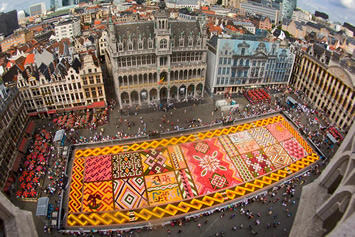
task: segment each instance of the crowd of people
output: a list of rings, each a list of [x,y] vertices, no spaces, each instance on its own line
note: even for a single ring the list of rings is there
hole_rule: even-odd
[[[19,168],[20,175],[18,179],[19,183],[18,182],[17,188],[13,187],[16,191],[16,198],[37,198],[38,194],[39,188],[43,182],[43,177],[46,173],[47,166],[50,158],[49,152],[53,150],[51,142],[52,138],[52,134],[44,129],[39,129],[31,141],[31,143],[28,148],[28,151],[23,159],[23,161]]]
[[[210,223],[208,218],[212,215],[218,215],[221,221],[232,225],[231,231],[235,232],[246,231],[253,235],[259,235],[258,231],[262,230],[264,234],[270,229],[280,229],[283,234],[287,236],[290,230],[283,225],[282,214],[284,212],[288,218],[295,214],[289,211],[294,204],[295,206],[298,199],[294,194],[301,186],[309,182],[311,174],[313,179],[319,175],[327,162],[323,161],[303,173],[279,185],[275,186],[268,191],[245,199],[229,205],[200,213],[195,215],[173,220],[168,223],[163,227],[168,235],[175,233],[183,235],[185,232],[185,226],[195,223],[197,229],[204,230]],[[158,226],[143,226],[132,229],[126,228],[127,229],[97,230],[93,229],[89,232],[71,231],[64,232],[74,236],[85,236],[90,237],[98,234],[101,236],[110,236],[125,237],[132,236],[136,233],[140,233],[146,231],[153,231],[158,230]],[[266,206],[262,211],[258,210],[255,212],[253,206],[254,203],[260,203]],[[223,236],[227,233],[228,229],[216,232],[213,236]]]
[[[321,149],[332,149],[334,145],[331,143],[326,135],[328,129],[334,126],[326,122],[323,126],[319,119],[326,120],[326,116],[322,116],[322,112],[311,109],[304,101],[304,95],[285,86],[273,88],[265,88],[266,93],[275,92],[279,92],[280,96],[274,96],[274,99],[267,102],[262,102],[238,107],[234,108],[229,111],[220,111],[217,107],[213,110],[209,121],[204,121],[200,118],[196,118],[190,117],[186,109],[184,109],[184,119],[179,119],[179,116],[174,116],[178,113],[176,110],[176,103],[168,103],[164,105],[160,104],[154,104],[155,110],[164,112],[159,122],[155,121],[151,116],[147,116],[139,115],[139,119],[136,124],[133,118],[138,116],[139,107],[135,111],[131,116],[114,118],[116,131],[115,135],[106,135],[102,128],[99,132],[96,127],[90,127],[90,136],[78,135],[77,129],[71,129],[68,137],[71,142],[75,144],[99,142],[117,140],[121,140],[146,137],[157,137],[163,134],[170,134],[173,132],[179,132],[192,129],[211,126],[217,124],[229,125],[238,120],[257,116],[278,111],[288,111],[293,120],[300,128],[301,132],[303,132]],[[298,102],[298,106],[294,107],[287,104],[287,96],[291,94],[295,94]],[[115,103],[113,99],[109,104],[110,110],[114,110]],[[153,123],[159,123],[159,128],[150,129]],[[119,113],[123,114],[122,110],[119,110]]]
[[[164,112],[157,122],[149,114],[145,115],[136,113],[133,115],[139,122],[134,122],[131,116],[110,119],[117,131],[114,136],[106,134],[103,128],[98,128],[95,126],[88,126],[83,129],[90,130],[90,136],[83,136],[79,127],[72,127],[66,128],[66,136],[70,144],[91,143],[103,141],[131,139],[136,138],[161,136],[163,134],[190,129],[205,127],[217,124],[222,124],[226,125],[231,124],[237,120],[256,116],[282,110],[288,112],[293,120],[308,137],[318,146],[326,145],[332,149],[327,138],[326,133],[329,128],[334,126],[328,123],[323,124],[320,120],[326,117],[322,112],[313,110],[304,102],[304,95],[296,91],[290,91],[287,87],[282,88],[275,88],[280,92],[286,91],[276,98],[276,95],[272,101],[253,104],[248,104],[243,107],[236,108],[226,112],[215,108],[211,113],[210,121],[204,121],[200,118],[190,118],[187,108],[183,110],[185,120],[179,119],[175,103],[169,103],[163,106],[161,104],[153,106],[156,110]],[[275,217],[273,222],[267,223],[263,222],[263,217],[273,213],[272,207],[267,213],[254,213],[247,208],[248,204],[256,201],[260,201],[269,205],[277,205],[278,203],[286,208],[294,202],[293,197],[296,187],[308,176],[303,176],[292,179],[289,183],[280,186],[269,194],[255,197],[219,210],[221,213],[221,218],[225,218],[225,213],[229,211],[232,212],[231,219],[240,214],[256,223],[247,226],[235,225],[234,231],[247,227],[251,234],[258,234],[253,225],[265,225],[265,229],[272,228],[277,228],[280,224],[281,220]],[[41,192],[41,195],[50,197],[50,201],[58,210],[61,191],[65,186],[67,181],[65,176],[66,158],[59,151],[54,148],[52,144],[48,144],[48,148],[45,161],[41,163],[43,169],[38,171],[39,177],[42,178],[46,177],[42,186],[36,185],[37,190]],[[129,236],[132,231],[100,231],[92,230],[92,233],[82,233],[73,231],[69,234],[80,236],[89,236],[95,233],[103,235]],[[171,221],[171,226],[181,226],[192,220],[199,222],[200,217],[211,215],[213,211],[209,211],[195,217]],[[57,128],[50,123],[36,130],[36,134],[43,135],[43,130],[48,132],[49,136],[52,138]],[[294,93],[299,103],[296,107],[289,106],[286,102],[288,93]],[[107,110],[114,111],[116,102],[111,99]],[[159,129],[148,129],[152,123],[159,124]],[[319,173],[319,166],[310,170],[311,173]],[[107,113],[102,117],[104,122],[108,122],[109,118]],[[275,197],[278,192],[284,193],[283,198]],[[32,152],[35,146],[32,145],[28,151]],[[223,233],[220,232],[215,235],[223,236]],[[199,223],[199,228],[203,227],[203,223]],[[288,215],[292,216],[294,214],[289,211]],[[147,228],[136,230],[139,231],[147,230]],[[44,229],[50,231],[49,226]],[[271,88],[265,90],[270,92]]]

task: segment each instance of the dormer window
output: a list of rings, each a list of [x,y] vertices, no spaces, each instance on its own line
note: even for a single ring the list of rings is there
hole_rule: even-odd
[[[128,50],[132,51],[133,49],[133,44],[134,43],[130,42],[128,44]]]
[[[150,39],[149,38],[148,44],[148,48],[151,49],[153,48],[153,41]]]
[[[123,44],[121,43],[119,43],[118,46],[120,52],[124,51],[123,50]]]
[[[184,38],[180,37],[179,42],[179,47],[184,47]]]
[[[196,44],[199,48],[201,45],[201,38],[198,38]]]
[[[167,47],[167,40],[166,39],[162,39],[160,42],[160,48],[162,49],[166,49]]]
[[[193,46],[193,38],[190,36],[188,40],[188,46],[191,47]]]
[[[141,41],[139,41],[138,45],[138,49],[141,50],[143,49],[143,42]]]

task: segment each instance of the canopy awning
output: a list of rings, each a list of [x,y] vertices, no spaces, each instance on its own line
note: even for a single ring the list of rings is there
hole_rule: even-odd
[[[291,102],[293,104],[298,104],[297,100],[296,102],[292,97],[287,97],[287,100]]]
[[[72,111],[73,109],[73,111],[84,110],[88,107],[85,106],[76,106],[78,107],[73,107]]]
[[[23,154],[19,152],[17,152],[17,155],[14,162],[11,170],[15,172],[17,172],[22,158],[23,158],[24,154]]]
[[[32,135],[34,131],[35,127],[35,124],[32,120],[29,125],[27,127],[25,131],[27,134]]]
[[[333,143],[337,143],[338,142],[334,137],[332,134],[328,133],[327,132],[327,136]]]
[[[49,198],[47,197],[41,197],[43,198],[39,198],[37,202],[36,216],[47,216],[48,210]]]
[[[53,142],[60,141],[62,140],[65,132],[62,128],[61,130],[58,130],[55,135]]]
[[[23,153],[25,153],[28,146],[30,140],[27,138],[23,138],[21,142],[18,150]]]
[[[33,113],[27,113],[29,114],[27,115],[32,117],[38,115],[38,113],[36,112],[31,112]]]
[[[98,101],[100,102],[95,102],[92,104],[87,106],[88,109],[97,108],[105,108],[105,102],[103,101]]]
[[[55,114],[56,112],[56,110],[51,110],[46,113],[48,114]]]

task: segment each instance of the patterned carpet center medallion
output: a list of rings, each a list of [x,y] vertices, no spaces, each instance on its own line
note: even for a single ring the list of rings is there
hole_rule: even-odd
[[[130,144],[82,149],[75,150],[68,195],[66,226],[79,228],[86,227],[128,224],[184,214],[223,203],[235,199],[273,184],[305,168],[319,159],[309,146],[291,125],[280,115],[243,124],[188,135]]]

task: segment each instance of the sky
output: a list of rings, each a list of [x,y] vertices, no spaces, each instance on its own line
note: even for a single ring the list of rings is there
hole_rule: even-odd
[[[297,6],[312,13],[316,10],[327,13],[329,16],[330,20],[334,21],[338,21],[341,23],[346,22],[350,23],[355,26],[355,0],[297,0]],[[42,2],[45,2],[47,8],[49,8],[49,0],[0,0],[0,12],[3,11],[7,12],[14,9],[21,10],[26,10],[28,13],[28,7],[31,5]]]
[[[342,24],[344,23],[342,22],[347,22],[355,26],[355,0],[297,0],[297,4],[299,8],[306,10],[314,14],[315,10],[327,13],[331,21],[338,21]]]

